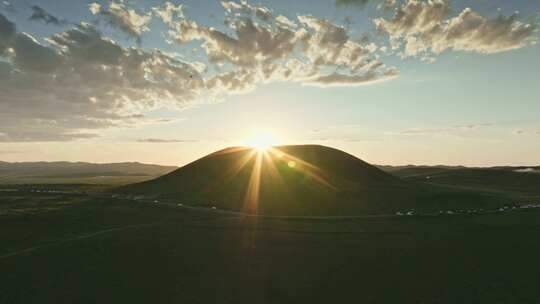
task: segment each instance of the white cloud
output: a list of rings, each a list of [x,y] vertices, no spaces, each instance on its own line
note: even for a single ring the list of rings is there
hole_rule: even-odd
[[[276,21],[278,25],[286,28],[293,29],[297,27],[298,25],[293,21],[289,19],[286,16],[280,15],[276,17]]]
[[[125,47],[102,35],[93,24],[82,23],[70,29],[47,38],[38,40],[28,33],[18,32],[14,23],[0,14],[0,77],[0,141],[61,141],[98,137],[103,128],[129,127],[162,121],[143,116],[144,111],[161,107],[182,108],[196,103],[213,101],[226,94],[241,93],[252,90],[259,84],[275,81],[288,81],[317,86],[356,86],[388,80],[396,76],[398,72],[379,61],[376,54],[378,48],[374,43],[353,41],[345,28],[328,21],[309,16],[299,16],[294,21],[282,16],[274,17],[270,9],[241,2],[222,2],[223,7],[228,10],[225,24],[229,31],[202,26],[185,18],[182,6],[167,3],[151,11],[170,27],[169,36],[179,43],[199,41],[209,63],[184,61],[179,55],[155,50],[144,50],[138,47]],[[122,3],[111,2],[106,8],[96,3],[88,5],[91,12],[104,18],[112,25],[137,38],[148,29],[150,14],[140,15]]]
[[[374,55],[378,48],[374,43],[353,42],[345,28],[329,21],[309,16],[298,16],[298,24],[281,15],[274,18],[258,18],[264,19],[261,23],[253,19],[254,7],[245,2],[222,1],[222,6],[230,13],[225,24],[235,35],[231,35],[214,28],[201,26],[184,18],[179,18],[170,24],[171,28],[169,33],[172,39],[180,43],[195,41],[201,41],[202,47],[211,63],[219,65],[232,65],[233,69],[239,69],[236,74],[231,72],[218,76],[229,79],[228,83],[242,90],[252,88],[254,84],[243,85],[229,78],[233,75],[241,75],[244,80],[251,80],[255,83],[286,80],[309,84],[353,86],[377,82],[395,77],[397,73],[394,69],[388,68]],[[236,15],[233,11],[239,11],[244,14]]]
[[[113,127],[124,127],[157,122],[142,116],[141,111],[158,106],[167,106],[182,107],[212,96],[217,89],[209,87],[199,71],[201,67],[178,59],[157,50],[149,52],[134,48],[124,48],[113,41],[104,37],[91,25],[83,23],[75,28],[53,36],[48,39],[51,45],[43,45],[27,33],[13,33],[11,23],[3,22],[8,25],[9,33],[4,26],[0,27],[3,42],[12,52],[7,62],[0,62],[0,128],[3,134],[0,141],[36,141],[67,140],[95,137],[98,129]]]
[[[97,3],[94,2],[89,4],[89,8],[90,12],[94,15],[99,14],[101,10],[101,5]]]
[[[152,9],[157,16],[162,19],[164,23],[169,25],[172,24],[173,20],[177,19],[182,18],[184,17],[184,13],[183,11],[184,9],[182,4],[178,5],[175,5],[170,2],[165,2],[163,6],[161,7],[155,7]]]
[[[427,1],[407,0],[396,12],[392,19],[377,18],[373,21],[379,31],[386,34],[390,37],[393,48],[398,49],[403,47],[403,56],[414,56],[434,54],[439,54],[447,50],[462,51],[489,54],[507,51],[524,47],[531,41],[535,29],[534,25],[521,22],[517,20],[517,14],[508,17],[502,16],[490,19],[482,16],[468,8],[460,12],[457,16],[450,18],[451,10],[450,0],[431,0]]]
[[[92,3],[89,5],[89,9],[92,14],[101,16],[105,20],[112,26],[116,27],[132,37],[139,39],[143,32],[149,31],[148,25],[150,22],[152,17],[150,13],[144,14],[139,14],[133,9],[129,8],[123,3],[111,2],[107,9],[106,9],[97,3]]]

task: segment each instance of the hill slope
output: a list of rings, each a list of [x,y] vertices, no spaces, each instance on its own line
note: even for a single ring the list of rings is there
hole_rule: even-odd
[[[458,190],[406,181],[391,175],[347,153],[328,147],[313,145],[275,147],[272,151],[261,153],[249,148],[229,148],[209,155],[168,174],[153,180],[118,188],[119,192],[152,196],[189,204],[207,206],[215,206],[221,209],[244,211],[275,215],[358,215],[372,213],[393,212],[409,208],[420,208],[432,210],[454,206],[488,205],[496,202],[492,196],[466,190]]]

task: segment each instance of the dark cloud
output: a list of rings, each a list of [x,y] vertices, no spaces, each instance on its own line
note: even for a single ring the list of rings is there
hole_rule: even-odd
[[[370,0],[336,0],[336,5],[339,6],[345,6],[356,5],[362,7],[364,7],[368,2],[369,4]]]
[[[46,24],[51,24],[59,26],[68,24],[68,21],[64,19],[60,19],[46,11],[46,10],[36,5],[32,5],[34,6],[31,6],[32,11],[32,15],[29,18],[29,20],[43,22]]]
[[[14,39],[15,39],[16,33],[16,27],[14,23],[7,19],[4,15],[0,14],[0,56],[4,54],[8,47],[12,44]]]
[[[28,34],[24,33],[18,33],[15,38],[12,46],[14,51],[14,64],[20,69],[28,71],[42,72],[44,73],[53,71],[61,67],[63,59],[62,59],[61,55],[51,48],[41,45],[38,41]]]
[[[361,75],[350,75],[335,73],[327,75],[315,77],[309,80],[310,84],[318,85],[323,87],[334,86],[359,86],[363,85],[370,84],[376,81],[385,81],[389,79],[397,76],[397,71],[393,72],[389,72],[382,76],[374,73],[369,73]]]

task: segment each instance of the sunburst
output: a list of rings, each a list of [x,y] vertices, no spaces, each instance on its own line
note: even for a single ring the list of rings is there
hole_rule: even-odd
[[[232,179],[248,164],[253,164],[249,177],[244,196],[244,211],[253,214],[258,213],[260,190],[264,186],[262,180],[263,171],[267,172],[272,179],[283,179],[276,165],[279,163],[284,163],[288,169],[297,171],[311,178],[322,186],[335,190],[336,189],[330,182],[326,180],[325,175],[318,167],[286,152],[282,149],[274,147],[279,143],[276,137],[269,134],[259,134],[243,142],[253,150],[248,152],[227,171],[228,179]],[[230,153],[240,151],[250,148],[240,147],[235,149]]]

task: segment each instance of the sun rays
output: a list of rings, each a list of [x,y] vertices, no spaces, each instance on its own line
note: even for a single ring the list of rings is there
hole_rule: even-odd
[[[252,145],[251,147],[235,148],[233,152],[245,151],[245,153],[226,173],[228,181],[240,173],[245,167],[252,166],[246,186],[243,202],[243,210],[248,213],[257,215],[259,207],[261,190],[265,185],[263,176],[269,177],[272,182],[280,183],[286,192],[287,186],[283,179],[284,170],[289,170],[297,172],[314,181],[321,186],[334,190],[337,190],[327,179],[324,173],[321,169],[310,163],[297,157],[285,152],[286,148],[273,147],[268,145],[269,141],[257,141],[257,145]]]

